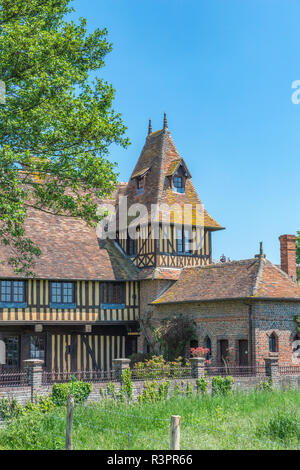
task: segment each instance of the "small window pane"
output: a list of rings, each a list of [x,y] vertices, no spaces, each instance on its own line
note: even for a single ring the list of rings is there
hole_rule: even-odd
[[[64,303],[68,304],[73,303],[73,284],[71,283],[65,283],[67,282],[63,283],[63,303]]]
[[[24,282],[22,281],[14,281],[13,284],[13,302],[23,302],[24,300]]]
[[[188,229],[184,231],[184,250],[186,253],[190,253],[191,252],[192,242],[190,241],[192,238],[192,236],[190,230],[189,231]]]
[[[182,253],[183,251],[183,244],[182,233],[182,229],[180,228],[181,229],[177,229],[177,252]]]
[[[174,187],[177,188],[182,188],[183,186],[183,184],[182,177],[179,177],[175,176],[174,179]]]
[[[11,281],[1,281],[1,301],[4,302],[11,302],[12,298],[11,297]]]
[[[59,283],[53,282],[51,286],[51,301],[54,303],[61,303],[61,284]]]
[[[30,358],[33,359],[39,359],[44,360],[45,358],[45,343],[44,336],[31,336],[30,339]]]
[[[19,337],[17,336],[10,336],[12,337],[8,337],[4,338],[4,342],[6,346],[6,365],[11,366],[19,366]]]

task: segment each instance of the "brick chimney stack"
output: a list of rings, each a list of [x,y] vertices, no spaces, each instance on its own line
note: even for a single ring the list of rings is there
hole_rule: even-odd
[[[280,242],[281,264],[281,269],[286,272],[295,282],[297,278],[296,271],[296,235],[281,235],[279,238]]]

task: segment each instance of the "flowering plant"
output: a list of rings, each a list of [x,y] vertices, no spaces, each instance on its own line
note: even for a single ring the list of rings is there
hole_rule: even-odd
[[[196,348],[192,348],[191,347],[190,352],[192,356],[193,357],[205,357],[209,352],[210,351],[209,348],[206,348],[198,347]]]

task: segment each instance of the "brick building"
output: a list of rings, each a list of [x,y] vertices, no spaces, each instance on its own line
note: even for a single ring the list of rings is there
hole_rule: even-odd
[[[120,183],[113,197],[107,201],[114,209],[111,218],[95,231],[82,221],[30,210],[25,224],[26,234],[43,250],[34,267],[35,277],[31,278],[16,274],[8,262],[11,255],[8,247],[0,246],[0,338],[5,344],[5,356],[3,368],[21,368],[24,359],[43,359],[47,369],[64,371],[79,370],[110,369],[113,358],[130,356],[133,352],[146,350],[151,333],[147,327],[149,318],[158,324],[163,317],[182,312],[192,315],[197,324],[199,344],[209,346],[212,362],[218,362],[230,353],[230,360],[243,364],[259,361],[267,355],[279,355],[280,362],[291,362],[293,340],[297,335],[296,317],[300,315],[300,288],[296,283],[295,237],[287,235],[281,237],[282,270],[268,262],[262,253],[251,260],[212,264],[212,242],[213,232],[224,229],[204,208],[192,183],[188,166],[179,154],[171,137],[165,116],[163,129],[153,132],[150,123],[146,142],[128,183]],[[124,210],[121,200],[126,200],[128,210]]]

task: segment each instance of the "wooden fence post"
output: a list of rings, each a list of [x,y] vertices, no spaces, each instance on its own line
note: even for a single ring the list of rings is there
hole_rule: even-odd
[[[67,412],[66,433],[66,450],[72,450],[72,428],[74,409],[74,398],[73,394],[68,396],[67,407]]]
[[[181,416],[171,416],[170,435],[170,450],[180,450],[180,430]]]

